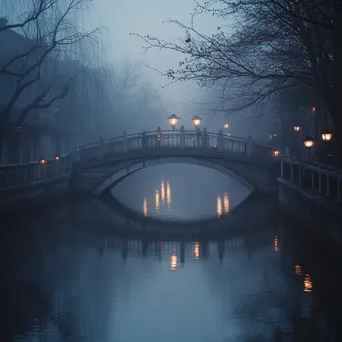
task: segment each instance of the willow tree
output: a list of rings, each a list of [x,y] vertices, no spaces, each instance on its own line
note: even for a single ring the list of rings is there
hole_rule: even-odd
[[[95,42],[98,38],[99,27],[86,31],[81,29],[76,21],[77,13],[85,10],[92,0],[32,0],[16,7],[17,13],[10,21],[1,17],[0,28],[0,38],[6,47],[0,54],[0,84],[2,91],[0,106],[0,150],[6,132],[13,126],[21,126],[29,114],[34,111],[51,107],[55,102],[64,98],[73,86],[77,78],[86,67],[85,63],[79,63],[76,68],[69,65],[73,60],[85,60],[81,47],[87,42]]]

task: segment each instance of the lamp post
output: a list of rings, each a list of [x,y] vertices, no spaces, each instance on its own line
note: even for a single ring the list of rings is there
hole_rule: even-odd
[[[172,114],[171,116],[167,118],[169,121],[170,125],[172,128],[174,130],[177,124],[180,119],[181,118],[176,115],[177,114]]]
[[[274,150],[273,153],[274,158],[275,157],[279,157],[280,155],[280,151],[278,150]]]
[[[321,136],[323,141],[328,142],[331,140],[333,135],[331,134],[333,133],[326,132],[324,133],[322,133]]]
[[[174,131],[177,124],[180,119],[181,118],[176,115],[177,114],[172,114],[171,116],[167,118],[169,121],[170,126],[172,127],[172,131],[173,129]],[[172,147],[174,144],[174,136],[172,132]]]
[[[298,148],[301,145],[297,143],[300,142],[301,142],[303,138],[303,129],[304,127],[300,125],[296,124],[297,125],[293,125],[293,130],[295,134],[296,136],[297,134],[297,138],[295,139],[295,143],[293,147],[293,151],[296,156],[297,154],[297,156],[301,154],[301,148],[299,151]]]
[[[324,152],[325,156],[324,157],[325,161],[328,161],[329,156],[330,158],[329,150],[330,142],[333,137],[333,135],[330,131],[326,130],[321,135],[321,137],[324,143]]]
[[[199,127],[202,119],[198,116],[197,115],[192,118],[192,122],[195,127],[197,138],[197,145],[199,148],[200,142],[200,129]]]
[[[311,150],[315,143],[315,142],[313,138],[311,136],[307,136],[304,140],[304,145],[307,149],[308,153],[308,159],[310,156],[310,148]]]

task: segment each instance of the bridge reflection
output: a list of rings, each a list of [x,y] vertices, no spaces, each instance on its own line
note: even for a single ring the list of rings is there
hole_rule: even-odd
[[[182,267],[188,260],[194,260],[205,259],[210,255],[215,255],[222,261],[225,254],[230,252],[246,250],[248,247],[245,243],[244,237],[233,236],[222,240],[201,240],[197,241],[181,240],[170,240],[152,239],[147,237],[133,238],[125,237],[101,238],[98,240],[93,237],[89,239],[88,235],[80,235],[77,240],[82,245],[95,246],[101,255],[105,250],[112,250],[121,254],[123,259],[127,259],[127,257],[144,256],[154,256],[160,261],[171,259],[176,260]]]

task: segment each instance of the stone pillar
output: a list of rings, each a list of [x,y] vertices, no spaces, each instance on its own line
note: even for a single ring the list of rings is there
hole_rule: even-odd
[[[128,132],[124,131],[122,137],[122,152],[126,152],[128,151],[127,140],[127,133]]]
[[[246,142],[246,153],[248,158],[252,157],[253,155],[253,144],[252,137],[253,136],[249,135]]]
[[[185,148],[185,130],[183,124],[180,128],[180,148],[183,149]]]
[[[147,148],[146,133],[144,130],[142,133],[142,149],[143,149]]]
[[[218,139],[218,152],[224,152],[224,140],[223,131],[221,130],[219,130]]]
[[[203,128],[202,141],[202,147],[204,148],[208,148],[209,146],[208,136],[207,129],[206,127]]]
[[[281,178],[284,178],[284,162],[282,157],[281,160]]]
[[[102,136],[99,137],[99,142],[98,157],[99,159],[103,159],[104,155],[104,142]]]

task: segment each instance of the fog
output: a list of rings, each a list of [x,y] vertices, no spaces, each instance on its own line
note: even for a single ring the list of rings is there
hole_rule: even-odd
[[[228,110],[214,111],[220,98],[216,91],[199,86],[193,79],[186,82],[172,82],[159,73],[177,67],[183,56],[177,52],[168,50],[146,50],[144,41],[133,34],[157,36],[172,41],[184,36],[184,30],[176,25],[165,22],[170,18],[189,24],[196,3],[191,0],[177,0],[172,2],[151,0],[145,1],[132,0],[124,2],[107,0],[100,1],[50,0],[27,2],[23,0],[2,0],[0,8],[1,25],[0,32],[0,43],[7,48],[0,53],[0,86],[1,90],[0,105],[2,126],[1,137],[1,164],[35,161],[42,156],[49,158],[58,153],[66,153],[77,146],[96,141],[100,138],[110,138],[121,136],[123,132],[132,133],[155,130],[159,126],[163,129],[169,129],[166,117],[173,113],[181,117],[180,124],[192,130],[191,118],[196,114],[202,117],[202,127],[207,127],[209,132],[218,132],[225,123],[229,123],[229,134],[246,138],[250,134],[257,140],[265,140],[268,136],[268,129],[260,118],[268,115],[255,116],[256,108],[250,108],[238,113],[232,113]],[[201,32],[206,35],[213,33],[222,22],[219,18],[204,14],[196,17],[195,22]],[[38,13],[37,19],[32,17],[32,13]],[[54,31],[58,33],[54,42]],[[37,7],[40,3],[47,7]]]

